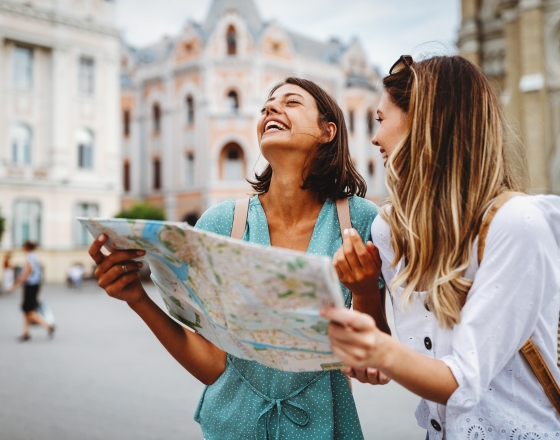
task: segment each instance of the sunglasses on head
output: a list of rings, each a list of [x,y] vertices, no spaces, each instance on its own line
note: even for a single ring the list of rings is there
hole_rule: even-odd
[[[411,69],[411,64],[413,63],[413,59],[412,56],[408,55],[401,55],[399,59],[392,66],[389,71],[389,75],[397,74],[398,73],[405,69]]]

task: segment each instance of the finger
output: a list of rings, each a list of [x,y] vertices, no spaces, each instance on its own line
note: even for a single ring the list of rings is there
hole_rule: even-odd
[[[113,283],[105,288],[105,290],[109,295],[114,297],[119,295],[127,285],[134,281],[138,280],[140,278],[140,274],[137,270],[135,272],[124,274]]]
[[[357,238],[361,243],[361,240],[355,230],[356,229],[350,228],[352,229],[345,229],[343,235],[343,243],[342,247],[344,252],[344,255],[349,265],[352,270],[360,270],[362,267],[362,265],[354,247],[354,242],[353,238]]]
[[[367,249],[367,245],[364,245],[360,236],[355,229],[350,229],[350,240],[352,244],[355,254],[358,259],[361,266],[365,269],[371,269],[367,272],[371,272],[376,267],[372,258],[370,254]]]
[[[372,368],[368,368],[368,374],[369,376],[369,371],[372,370],[377,371],[376,376],[377,374],[377,379],[379,383],[379,384],[384,385],[390,382],[391,378],[386,375],[382,372],[378,370]]]
[[[101,263],[96,269],[94,273],[96,277],[100,276],[104,273],[109,271],[109,269],[115,265],[121,265],[125,262],[129,260],[133,260],[145,255],[145,251],[141,250],[119,250],[121,251],[116,251],[105,257]]]
[[[364,383],[369,383],[369,378],[367,374],[367,369],[361,368],[356,368],[352,369],[355,371],[355,377],[359,382]]]
[[[358,368],[363,368],[367,367],[366,362],[362,356],[358,352],[358,355],[351,350],[347,350],[343,347],[335,346],[331,346],[331,349],[334,355],[340,359],[344,364],[355,369]]]
[[[112,266],[109,270],[101,275],[98,279],[98,285],[103,288],[105,288],[112,284],[119,278],[124,275],[128,273],[139,272],[140,268],[144,265],[142,262],[126,261],[121,264]]]
[[[340,282],[345,281],[351,278],[352,270],[348,263],[343,251],[341,249],[333,260],[333,266],[337,272]]]
[[[95,239],[89,247],[88,252],[91,257],[97,265],[101,264],[104,258],[103,254],[101,253],[101,249],[108,237],[104,234],[102,234]]]
[[[321,309],[321,316],[343,326],[348,326],[358,331],[371,330],[369,329],[375,328],[375,323],[372,317],[366,314],[357,311],[344,308],[326,307]]]
[[[353,378],[355,378],[355,371],[353,368],[344,366],[346,367],[341,368],[341,372],[347,376]]]
[[[382,261],[377,247],[375,247],[371,241],[367,241],[366,248],[374,263],[379,270],[381,269],[382,265]]]

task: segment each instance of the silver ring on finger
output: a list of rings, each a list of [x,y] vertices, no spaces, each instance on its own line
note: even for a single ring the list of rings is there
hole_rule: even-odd
[[[123,264],[122,266],[121,264],[122,272],[125,273],[128,271],[127,266]]]

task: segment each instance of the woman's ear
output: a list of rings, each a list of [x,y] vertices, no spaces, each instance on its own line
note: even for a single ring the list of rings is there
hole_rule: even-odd
[[[324,137],[325,135],[325,142],[323,143],[328,143],[332,141],[336,135],[337,131],[337,127],[335,123],[331,122],[329,122],[325,124]]]

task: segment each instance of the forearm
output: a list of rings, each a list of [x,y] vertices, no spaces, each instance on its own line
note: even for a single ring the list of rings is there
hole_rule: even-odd
[[[370,315],[374,319],[377,326],[381,331],[390,335],[391,331],[388,325],[385,312],[385,289],[380,289],[376,282],[374,286],[368,293],[360,294],[353,294],[353,306],[354,310]]]
[[[378,368],[385,374],[413,393],[425,399],[445,405],[450,397],[459,386],[451,370],[443,361],[425,356],[407,347],[397,340],[385,335],[383,341],[378,350],[381,354]]]
[[[213,384],[226,369],[226,353],[216,347],[211,343],[198,334],[183,327],[172,319],[145,294],[142,300],[128,305],[141,317],[168,352],[188,371],[201,382],[207,385]]]

